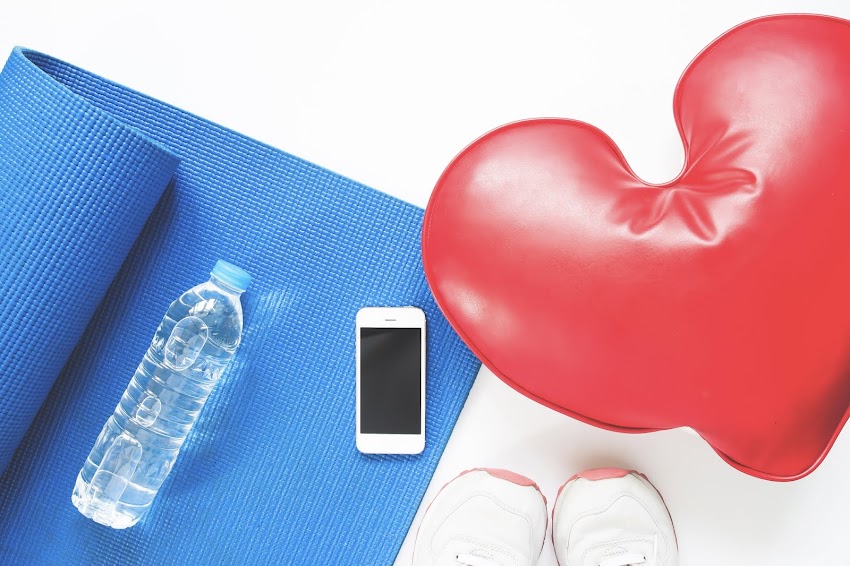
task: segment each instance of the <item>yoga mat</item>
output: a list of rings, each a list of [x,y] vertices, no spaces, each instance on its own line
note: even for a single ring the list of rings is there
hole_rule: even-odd
[[[421,209],[43,54],[15,48],[0,76],[0,345],[0,541],[0,564],[388,564],[393,562],[471,386],[479,364],[446,323],[433,302],[421,268],[420,247]],[[69,501],[75,478],[102,426],[121,396],[170,302],[188,288],[207,279],[210,268],[221,257],[247,269],[255,280],[243,299],[246,330],[237,356],[208,402],[149,514],[135,527],[117,532],[82,517]],[[355,450],[354,322],[356,310],[365,305],[417,305],[428,314],[427,448],[416,457],[365,457]]]

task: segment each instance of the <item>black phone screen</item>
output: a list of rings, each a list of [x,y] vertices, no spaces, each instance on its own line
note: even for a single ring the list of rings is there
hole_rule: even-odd
[[[360,427],[361,433],[380,434],[421,434],[421,373],[422,365],[421,328],[374,328],[362,327],[360,331]]]

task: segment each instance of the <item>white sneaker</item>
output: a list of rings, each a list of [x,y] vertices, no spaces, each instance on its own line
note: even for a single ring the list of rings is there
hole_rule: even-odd
[[[553,511],[553,541],[557,560],[561,566],[676,566],[678,562],[678,548],[674,529],[669,512],[660,494],[643,474],[633,471],[607,468],[583,472],[573,477],[560,489]]]
[[[413,556],[413,566],[533,566],[539,557],[545,537],[548,519],[545,498],[532,480],[510,471],[494,469],[476,469],[465,472],[444,486],[426,510],[416,538]]]

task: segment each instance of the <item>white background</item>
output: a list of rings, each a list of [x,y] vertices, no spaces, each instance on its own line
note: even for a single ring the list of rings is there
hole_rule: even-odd
[[[751,17],[782,12],[819,12],[850,18],[850,2],[798,1],[673,2],[343,2],[169,2],[4,1],[0,23],[0,58],[17,44],[42,50],[424,207],[441,170],[470,140],[503,123],[526,117],[559,116],[585,120],[602,128],[618,143],[638,174],[655,183],[672,178],[681,167],[682,153],[671,112],[673,89],[683,68],[702,47],[728,28]],[[668,501],[678,532],[683,566],[726,566],[850,564],[847,547],[850,500],[850,434],[842,435],[824,464],[808,478],[785,485],[750,478],[724,464],[702,440],[684,430],[633,436],[601,431],[536,405],[482,371],[425,498],[426,505],[438,488],[465,468],[483,466],[506,467],[536,479],[552,503],[557,487],[570,475],[587,467],[615,465],[646,471]],[[409,564],[413,539],[409,535],[397,562]],[[539,563],[556,564],[549,541]]]

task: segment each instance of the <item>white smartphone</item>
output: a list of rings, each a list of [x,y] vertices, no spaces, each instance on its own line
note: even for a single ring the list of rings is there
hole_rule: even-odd
[[[426,328],[425,312],[415,307],[365,307],[358,312],[356,318],[356,444],[360,452],[368,454],[420,454],[425,446]]]

